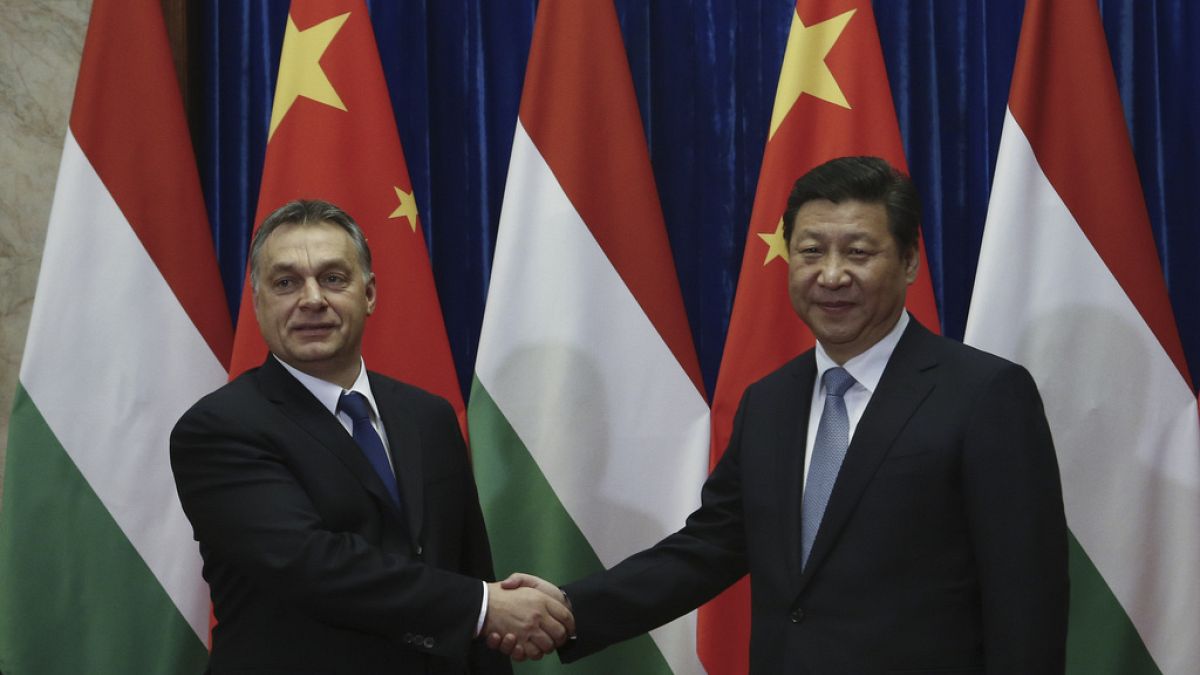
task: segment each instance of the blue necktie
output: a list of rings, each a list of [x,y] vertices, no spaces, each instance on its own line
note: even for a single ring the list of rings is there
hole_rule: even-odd
[[[836,367],[825,372],[823,379],[826,392],[825,402],[814,443],[807,481],[802,496],[801,553],[802,568],[806,563],[829,498],[847,450],[849,441],[849,421],[843,395],[856,381],[844,368]]]
[[[353,425],[352,436],[382,481],[397,508],[401,506],[398,484],[388,459],[385,446],[370,420],[370,407],[365,397],[359,392],[345,392],[339,398],[338,409],[344,412],[351,418]]]

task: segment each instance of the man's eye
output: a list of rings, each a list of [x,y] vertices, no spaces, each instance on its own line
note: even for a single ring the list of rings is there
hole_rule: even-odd
[[[326,283],[331,284],[340,284],[345,282],[345,277],[339,274],[328,274],[325,278]]]
[[[274,286],[279,289],[288,289],[293,285],[292,280],[287,278],[278,279],[274,282]]]

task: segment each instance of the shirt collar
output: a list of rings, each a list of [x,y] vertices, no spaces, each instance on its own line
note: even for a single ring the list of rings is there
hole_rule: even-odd
[[[895,325],[889,333],[869,348],[841,365],[856,381],[855,387],[860,386],[873,393],[893,352],[910,320],[907,311],[902,311]],[[824,389],[823,378],[826,371],[839,365],[826,353],[822,345],[818,342],[815,349],[817,372],[817,380],[820,384],[820,390]]]
[[[362,394],[367,400],[370,405],[373,415],[378,418],[378,407],[375,402],[364,362],[360,356],[360,370],[357,378],[349,390],[344,390],[341,386],[302,372],[291,366],[272,354],[272,356],[309,391],[314,395],[321,404],[333,414],[337,415],[337,409],[340,396],[345,391],[354,391]]]

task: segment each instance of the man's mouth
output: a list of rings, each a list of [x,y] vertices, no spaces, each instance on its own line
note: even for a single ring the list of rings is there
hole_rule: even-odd
[[[826,312],[840,313],[846,311],[855,306],[855,303],[848,301],[818,301],[813,303]]]
[[[333,324],[329,323],[309,323],[305,324],[301,324],[291,327],[290,332],[303,337],[307,336],[311,337],[322,336],[331,332],[337,327]]]

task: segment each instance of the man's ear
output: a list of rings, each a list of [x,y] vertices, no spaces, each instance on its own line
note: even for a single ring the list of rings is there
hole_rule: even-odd
[[[376,281],[375,274],[371,273],[365,284],[365,293],[367,301],[366,313],[368,316],[372,314],[376,306],[377,299],[376,290]]]
[[[912,284],[916,279],[920,264],[919,245],[910,248],[904,256],[903,261],[905,269],[906,280],[907,284]]]

